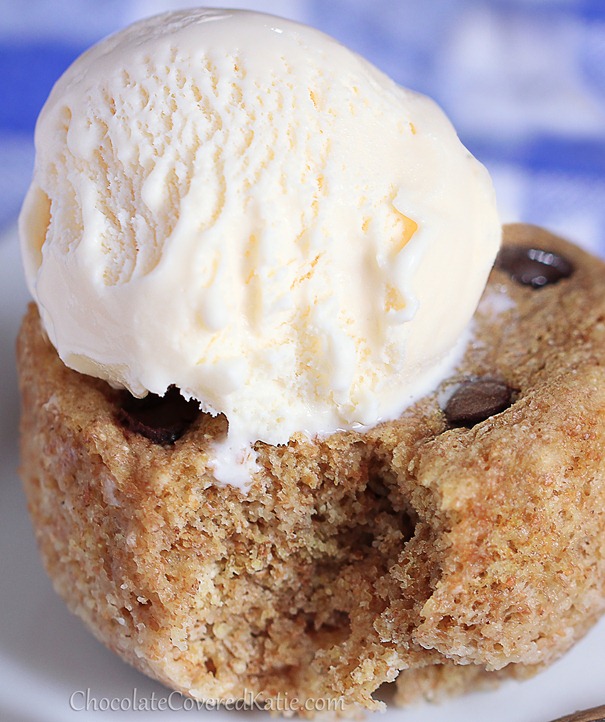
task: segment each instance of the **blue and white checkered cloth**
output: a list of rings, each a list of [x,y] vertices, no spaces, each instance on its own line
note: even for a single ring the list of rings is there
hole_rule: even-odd
[[[468,148],[487,165],[495,180],[503,221],[519,220],[541,224],[605,256],[605,0],[351,0],[236,0],[202,3],[213,6],[238,6],[287,16],[322,29],[365,56],[400,83],[432,96],[444,107]],[[14,221],[30,178],[33,159],[33,130],[36,117],[54,81],[77,55],[98,39],[141,17],[184,6],[174,0],[0,0],[0,81],[2,89],[0,108],[0,231]]]

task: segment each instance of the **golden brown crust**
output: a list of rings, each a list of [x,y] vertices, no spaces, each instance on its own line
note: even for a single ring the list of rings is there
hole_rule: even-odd
[[[102,641],[139,669],[194,697],[223,698],[259,693],[264,699],[287,692],[300,698],[344,698],[348,709],[378,706],[370,697],[380,684],[399,678],[397,700],[403,704],[418,696],[433,698],[507,676],[527,676],[560,656],[598,617],[604,609],[605,555],[605,304],[603,263],[533,226],[507,227],[506,242],[541,245],[564,254],[577,265],[572,277],[537,291],[515,284],[502,271],[494,270],[475,321],[475,335],[456,379],[487,375],[507,382],[516,392],[513,406],[469,429],[449,429],[438,403],[444,389],[413,407],[397,421],[383,424],[365,435],[350,431],[312,442],[297,438],[285,447],[258,446],[262,470],[247,497],[234,488],[214,485],[209,467],[209,441],[225,432],[225,420],[202,415],[172,447],[163,447],[125,429],[117,419],[119,394],[103,383],[66,369],[44,336],[33,305],[24,320],[18,344],[22,404],[22,472],[30,510],[45,565],[58,591]]]

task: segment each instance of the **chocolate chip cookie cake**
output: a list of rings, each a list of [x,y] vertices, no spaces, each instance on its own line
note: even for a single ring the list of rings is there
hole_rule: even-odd
[[[473,321],[472,336],[460,365],[436,390],[407,409],[399,418],[365,430],[349,430],[312,438],[295,434],[286,445],[255,444],[258,468],[248,490],[216,483],[212,466],[213,441],[223,436],[229,420],[203,412],[172,388],[166,396],[141,399],[64,365],[43,331],[33,303],[23,323],[18,343],[22,414],[22,473],[32,519],[45,566],[59,594],[100,640],[141,671],[195,698],[234,698],[250,691],[268,700],[283,692],[301,698],[343,699],[345,712],[381,707],[372,696],[383,683],[397,681],[397,703],[455,693],[507,677],[526,678],[553,662],[593,625],[605,608],[605,265],[573,245],[531,225],[505,226],[504,242]]]

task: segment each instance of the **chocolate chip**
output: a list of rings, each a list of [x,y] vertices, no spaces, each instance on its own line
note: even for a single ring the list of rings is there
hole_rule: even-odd
[[[522,246],[505,246],[500,251],[496,260],[496,267],[506,272],[515,281],[523,285],[530,286],[535,289],[541,288],[546,285],[553,284],[572,275],[575,269],[573,264],[563,256],[548,250]]]
[[[188,401],[181,395],[178,388],[171,386],[163,397],[150,393],[143,398],[135,398],[130,393],[125,393],[118,415],[121,423],[130,430],[146,437],[156,444],[164,445],[173,443],[181,436],[200,413],[199,404],[193,399]]]
[[[454,426],[472,426],[505,409],[511,405],[512,390],[507,384],[493,379],[483,378],[464,382],[449,399],[444,409],[445,416],[450,424]]]

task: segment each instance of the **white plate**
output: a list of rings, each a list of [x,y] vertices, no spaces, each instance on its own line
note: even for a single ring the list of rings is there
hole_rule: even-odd
[[[168,704],[169,690],[139,674],[98,643],[55,594],[42,568],[35,545],[18,476],[18,396],[14,358],[14,340],[28,296],[24,285],[14,229],[0,239],[0,369],[2,382],[0,386],[1,459],[0,514],[0,718],[3,722],[63,722],[68,719],[119,722],[124,719],[152,720],[195,719],[197,712],[173,709],[160,712],[130,711],[94,711],[91,700],[102,706],[112,700],[125,707],[132,703],[135,688],[138,706]],[[495,691],[473,694],[448,701],[439,706],[426,704],[403,710],[391,708],[384,716],[375,717],[376,721],[435,722],[546,722],[575,710],[605,703],[605,624],[604,620],[565,657],[538,677],[524,683],[508,682]],[[270,721],[270,717],[264,712],[235,713],[222,710],[203,713],[214,722]],[[172,696],[172,707],[182,705],[184,699]],[[90,695],[88,710],[83,709],[87,689]]]

